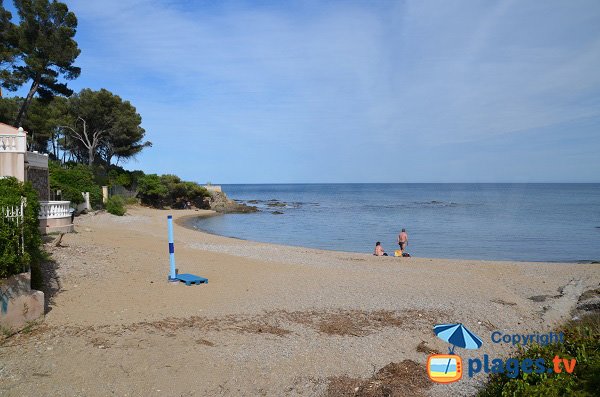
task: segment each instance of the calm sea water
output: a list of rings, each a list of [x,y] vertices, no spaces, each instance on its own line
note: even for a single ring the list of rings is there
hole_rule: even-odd
[[[415,256],[425,257],[536,261],[600,261],[600,184],[284,184],[280,185],[224,185],[223,189],[230,198],[243,201],[251,201],[262,210],[254,214],[233,214],[197,220],[196,226],[211,233],[244,239],[332,250],[372,253],[376,241],[380,241],[388,253],[397,248],[396,238],[401,228],[406,228],[409,235],[408,252]]]

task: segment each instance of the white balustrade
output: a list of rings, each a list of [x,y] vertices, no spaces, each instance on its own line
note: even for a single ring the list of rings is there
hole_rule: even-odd
[[[27,151],[26,146],[26,133],[18,133],[16,134],[0,134],[0,152],[19,152],[23,153]]]
[[[71,217],[70,205],[70,201],[41,201],[40,206],[39,219],[55,219],[62,218]]]

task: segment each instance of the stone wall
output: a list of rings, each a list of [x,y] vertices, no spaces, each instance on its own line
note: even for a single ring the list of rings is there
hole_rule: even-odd
[[[27,180],[31,182],[34,188],[38,193],[40,201],[49,201],[49,172],[47,168],[45,169],[33,167],[29,167],[27,171]]]
[[[30,273],[23,273],[12,276],[7,279],[0,279],[0,330],[6,333],[11,333],[16,332],[24,328],[28,322],[35,321],[43,317],[44,313],[44,293],[30,288]]]

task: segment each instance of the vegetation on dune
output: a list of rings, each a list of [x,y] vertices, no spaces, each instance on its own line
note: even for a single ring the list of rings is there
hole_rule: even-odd
[[[569,374],[564,370],[560,373],[538,373],[525,374],[521,372],[517,378],[511,379],[505,374],[493,374],[484,389],[479,392],[478,397],[531,396],[597,396],[600,389],[600,313],[594,312],[586,315],[579,320],[569,322],[560,329],[564,334],[564,343],[551,344],[544,346],[535,345],[528,349],[522,349],[515,355],[519,362],[527,358],[534,359],[543,357],[546,363],[551,363],[555,356],[577,360],[573,373]]]
[[[197,207],[203,207],[204,198],[210,196],[207,190],[203,187],[194,182],[187,182],[174,175],[165,175],[159,176],[155,174],[149,174],[138,179],[138,196],[143,204],[159,208],[167,206],[177,208],[183,208],[188,201]]]

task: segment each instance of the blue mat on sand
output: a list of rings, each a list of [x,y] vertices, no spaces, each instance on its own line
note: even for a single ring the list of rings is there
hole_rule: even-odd
[[[204,284],[208,283],[208,279],[198,276],[191,274],[177,274],[176,279],[182,282],[185,282],[186,285],[189,286],[193,284],[199,285],[200,284]]]

